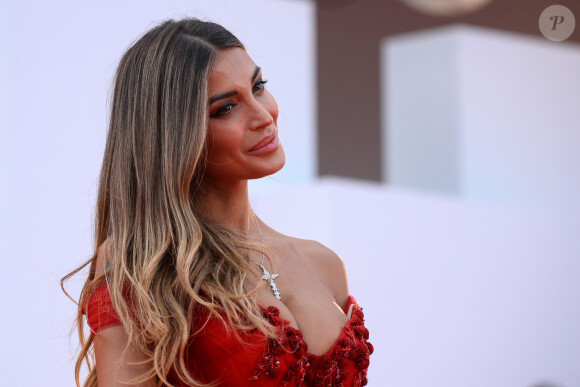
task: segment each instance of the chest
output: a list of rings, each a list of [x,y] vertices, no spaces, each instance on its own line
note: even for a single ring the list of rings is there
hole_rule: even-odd
[[[275,279],[276,287],[280,292],[282,300],[276,299],[267,281],[262,281],[262,286],[257,295],[257,303],[265,307],[274,306],[279,310],[281,318],[288,321],[291,327],[301,331],[305,341],[308,342],[310,352],[317,354],[325,353],[336,341],[348,320],[347,311],[343,311],[342,306],[337,303],[326,275],[319,266],[304,257],[285,254],[281,252],[276,257],[278,261],[274,268],[277,275]]]

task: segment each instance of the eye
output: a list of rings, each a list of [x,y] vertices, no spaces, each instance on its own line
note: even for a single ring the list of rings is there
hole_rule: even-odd
[[[219,108],[215,113],[210,116],[211,118],[215,118],[223,116],[227,114],[232,110],[235,105],[236,104],[231,103],[227,103]]]
[[[265,88],[265,86],[264,85],[269,81],[265,80],[261,80],[257,82],[256,83],[253,87],[253,92],[255,93],[263,91]]]

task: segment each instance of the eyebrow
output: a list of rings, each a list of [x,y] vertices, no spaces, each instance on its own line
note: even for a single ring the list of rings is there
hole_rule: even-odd
[[[238,91],[234,90],[230,91],[226,92],[220,93],[210,98],[209,102],[209,106],[210,105],[217,101],[221,99],[227,98],[231,96],[239,94],[238,93]],[[262,69],[258,66],[256,66],[251,78],[251,82],[252,84]]]

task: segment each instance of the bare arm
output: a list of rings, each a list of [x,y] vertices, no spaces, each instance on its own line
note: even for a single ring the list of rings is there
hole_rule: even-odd
[[[125,351],[128,338],[124,329],[120,326],[115,326],[104,329],[96,334],[94,338],[94,344],[98,385],[100,387],[134,386],[137,387],[152,387],[157,386],[155,379],[153,378],[138,384],[132,384],[128,382],[139,380],[144,375],[148,368],[148,364],[135,364],[146,360],[142,353],[131,346]]]
[[[98,386],[103,387],[131,386],[140,387],[153,387],[157,386],[155,378],[152,378],[137,384],[132,384],[129,382],[138,380],[147,372],[149,364],[139,364],[146,360],[144,354],[133,345],[127,348],[128,336],[126,332],[122,326],[113,326],[102,330],[96,333],[94,339],[94,345]],[[96,265],[96,278],[100,277],[103,273],[103,268],[108,260],[110,244],[107,240],[99,249]]]

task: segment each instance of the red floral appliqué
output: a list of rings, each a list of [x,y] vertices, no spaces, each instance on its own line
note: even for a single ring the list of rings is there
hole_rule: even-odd
[[[373,345],[368,341],[369,335],[368,329],[364,325],[364,315],[361,308],[355,305],[351,319],[347,323],[333,349],[324,355],[319,356],[308,353],[308,345],[303,339],[302,333],[290,326],[288,322],[280,318],[278,308],[271,306],[263,310],[264,317],[278,329],[279,334],[277,338],[267,340],[267,348],[264,354],[259,358],[255,371],[249,380],[257,380],[263,377],[277,378],[281,374],[279,356],[289,353],[293,355],[295,359],[289,366],[280,382],[280,386],[289,386],[346,387],[343,382],[347,379],[349,370],[355,369],[356,373],[352,379],[352,385],[358,387],[367,385],[367,371],[369,364],[369,358],[373,351]],[[349,367],[349,363],[357,366]]]

